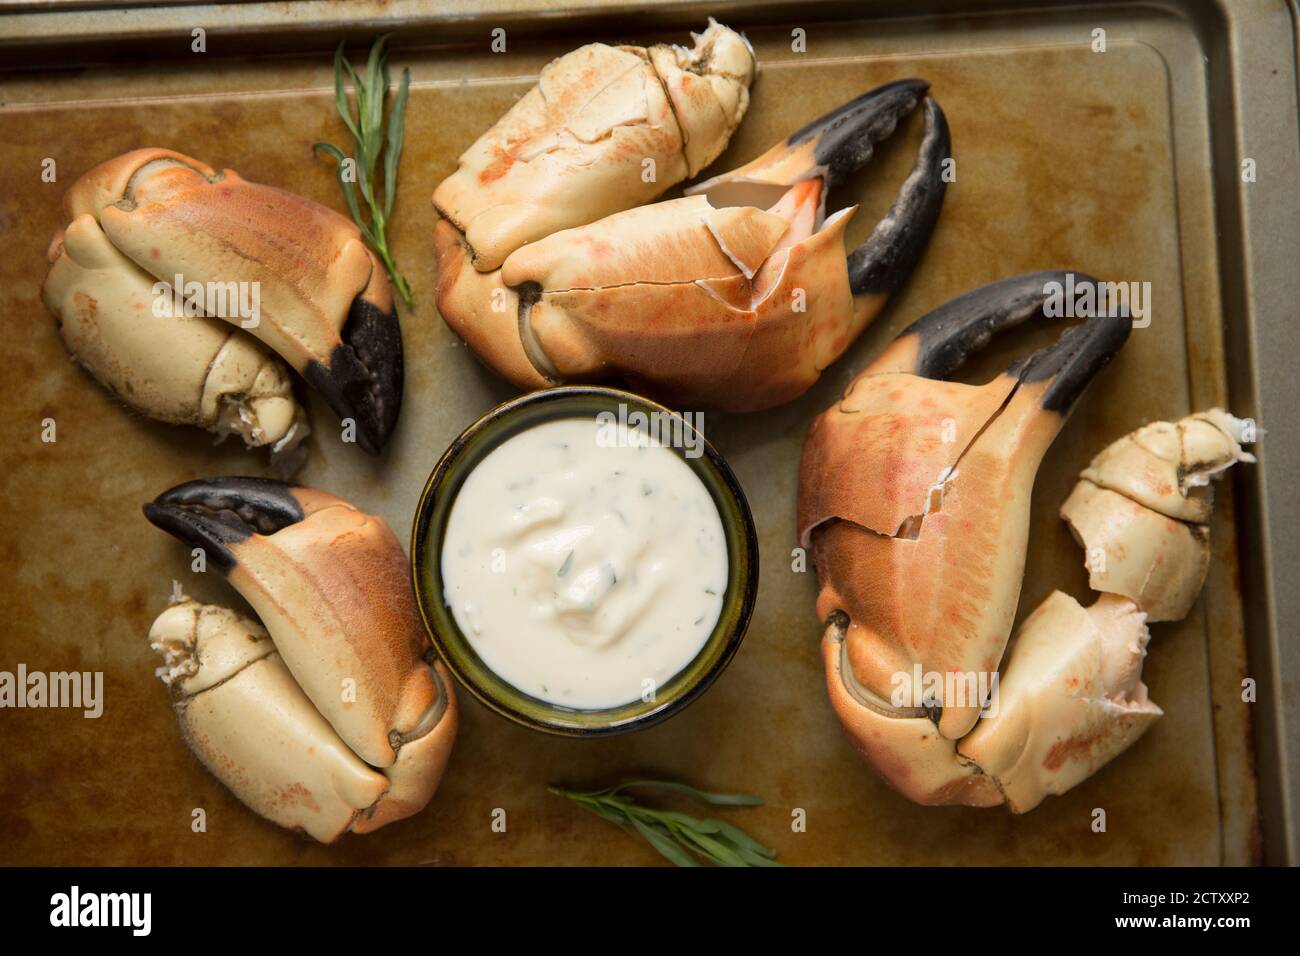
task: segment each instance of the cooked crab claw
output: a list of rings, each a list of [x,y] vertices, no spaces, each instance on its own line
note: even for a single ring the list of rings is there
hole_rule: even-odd
[[[1007,648],[1025,564],[1029,502],[1037,466],[1075,401],[1126,340],[1131,325],[1125,309],[1108,305],[1096,280],[1074,277],[1076,289],[1088,284],[1101,311],[982,387],[941,381],[996,334],[1042,314],[1045,301],[1069,283],[1066,273],[1036,273],[999,282],[951,301],[910,326],[851,384],[842,401],[814,422],[805,447],[799,485],[799,528],[814,557],[821,586],[817,610],[825,622],[822,646],[829,698],[850,739],[896,789],[920,804],[1004,805],[1020,814],[1079,784],[1132,745],[1162,715],[1140,677],[1150,635],[1146,623],[1185,615],[1205,579],[1211,481],[1237,462],[1254,460],[1240,445],[1249,438],[1248,424],[1216,408],[1173,423],[1155,422],[1113,443],[1093,460],[1060,512],[1088,553],[1092,587],[1102,593],[1088,608],[1058,590],[1026,618]]]
[[[151,638],[167,659],[162,676],[172,687],[185,738],[202,762],[254,811],[286,827],[301,829],[327,843],[347,831],[363,833],[420,811],[432,797],[446,766],[456,731],[457,708],[447,671],[434,661],[415,608],[405,554],[387,523],[328,493],[265,479],[234,477],[195,481],[172,488],[144,507],[148,520],[190,546],[202,548],[210,565],[222,573],[258,614],[260,626],[222,609],[183,602],[160,617]]]
[[[948,127],[936,102],[925,98],[925,131],[916,164],[888,215],[859,249],[846,257],[842,238],[853,208],[825,217],[826,190],[870,159],[875,144],[926,96],[925,82],[907,79],[867,93],[810,124],[750,164],[694,187],[688,196],[610,215],[589,225],[554,233],[517,249],[506,258],[499,273],[477,274],[454,228],[442,222],[436,237],[439,259],[439,309],[446,320],[487,363],[522,387],[619,378],[662,400],[683,406],[745,411],[770,407],[797,398],[853,342],[915,265],[939,215],[945,188],[941,166],[949,151]]]
[[[99,333],[92,324],[67,342],[75,355],[111,386],[141,378],[132,370],[139,357],[120,345],[127,335],[117,329],[136,321],[140,307],[160,298],[185,302],[184,315],[153,320],[178,322],[194,333],[191,343],[182,330],[169,334],[176,348],[158,350],[151,363],[195,364],[206,347],[204,327],[184,317],[195,315],[224,320],[267,345],[314,386],[340,418],[354,420],[357,444],[377,454],[394,428],[401,402],[403,370],[401,336],[386,273],[349,219],[298,195],[246,181],[232,170],[217,171],[194,158],[173,151],[153,148],[133,151],[101,164],[81,177],[65,196],[65,225],[51,247],[52,271],[46,285],[46,301],[65,325],[85,296],[98,303],[97,320],[108,328]],[[71,287],[78,274],[60,263],[79,232],[87,236],[82,247],[107,246],[120,255],[115,259],[102,250],[96,261],[120,284],[133,283],[133,295],[98,295]],[[147,413],[163,417],[168,399],[166,395],[135,403]],[[147,379],[157,390],[168,383],[156,372]],[[148,298],[138,290],[141,281],[153,283]]]
[[[981,387],[941,381],[995,334],[1042,314],[1052,283],[1064,279],[1063,273],[1036,273],[999,282],[956,299],[916,321],[853,381],[840,402],[817,419],[810,429],[801,463],[798,525],[804,545],[812,548],[821,587],[817,612],[824,621],[837,611],[846,615],[844,655],[858,685],[877,700],[889,701],[896,676],[919,670],[984,683],[935,709],[939,734],[951,741],[964,736],[976,722],[1007,644],[1017,605],[1026,557],[1030,497],[1038,465],[1080,393],[1123,345],[1132,323],[1127,315],[1101,314],[1065,331],[1056,344],[1014,363],[1007,371]]]

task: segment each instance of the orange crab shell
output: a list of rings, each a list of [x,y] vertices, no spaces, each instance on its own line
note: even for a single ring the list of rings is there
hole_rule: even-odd
[[[588,226],[553,234],[510,255],[497,278],[469,276],[466,255],[456,253],[454,231],[440,230],[440,248],[451,253],[440,260],[440,310],[456,331],[495,368],[509,371],[511,380],[536,387],[537,379],[582,380],[619,375],[682,406],[746,410],[770,407],[802,394],[857,335],[874,313],[855,306],[849,287],[843,238],[852,208],[832,217],[815,233],[786,247],[780,244],[789,224],[778,216],[753,207],[714,208],[699,196],[628,210]],[[512,311],[492,311],[492,298],[517,303],[519,293],[531,298],[514,329]]]
[[[1060,417],[1039,407],[1042,386],[1021,384],[1005,374],[978,388],[894,373],[860,377],[842,405],[831,408],[810,429],[801,472],[800,532],[813,547],[821,586],[817,613],[824,619],[835,609],[848,613],[847,655],[860,684],[887,700],[892,676],[918,664],[928,671],[991,674],[997,670],[1009,636],[1018,601],[1028,535],[1029,503],[1038,462],[1059,428]],[[969,731],[979,716],[978,700],[944,708],[938,730],[954,740]],[[945,445],[946,432],[956,439]]]

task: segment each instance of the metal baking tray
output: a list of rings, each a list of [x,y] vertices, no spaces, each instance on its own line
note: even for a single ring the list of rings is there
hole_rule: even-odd
[[[61,710],[0,711],[0,862],[52,864],[453,863],[643,864],[654,851],[546,792],[548,783],[593,784],[646,774],[763,795],[768,803],[739,819],[791,864],[1238,864],[1300,860],[1297,814],[1300,785],[1300,589],[1295,588],[1300,440],[1293,361],[1300,285],[1300,168],[1295,9],[1280,0],[1083,3],[1042,7],[1015,2],[593,3],[556,9],[542,2],[141,4],[0,2],[0,305],[6,409],[0,417],[0,669],[102,670],[106,703],[98,720]],[[709,416],[705,429],[743,481],[760,530],[763,569],[757,613],[739,657],[707,696],[665,725],[622,739],[579,741],[541,737],[490,714],[464,693],[462,733],[440,793],[421,815],[327,848],[279,830],[245,810],[183,747],[145,635],[177,580],[203,600],[237,601],[225,584],[190,573],[182,549],[144,522],[139,505],[172,484],[204,475],[264,472],[265,459],[197,432],[131,417],[68,360],[39,297],[47,247],[67,184],[96,162],[141,145],[170,146],[339,207],[332,168],[312,156],[311,143],[343,134],[331,102],[331,48],[398,28],[393,64],[413,71],[393,241],[418,301],[401,315],[408,358],[405,406],[396,438],[378,461],[333,441],[315,442],[301,479],[351,498],[406,534],[422,484],[440,452],[469,421],[513,392],[470,356],[435,313],[431,194],[462,150],[508,108],[550,58],[589,40],[680,40],[710,14],[748,34],[762,63],[749,115],[716,169],[747,159],[824,109],[876,84],[908,75],[928,77],[951,122],[958,173],[933,240],[914,278],[855,346],[800,401],[757,416]],[[825,700],[812,574],[791,571],[796,470],[804,430],[870,356],[912,319],[963,290],[1015,272],[1058,266],[1152,284],[1154,312],[1076,411],[1039,475],[1021,616],[1055,588],[1087,594],[1080,553],[1055,513],[1079,469],[1108,442],[1142,423],[1221,403],[1264,427],[1258,466],[1238,468],[1220,492],[1212,530],[1214,564],[1201,601],[1184,623],[1156,627],[1145,676],[1166,715],[1137,745],[1089,781],[1020,818],[1001,811],[916,807],[892,792],[851,749]],[[910,122],[832,202],[862,202],[851,244],[882,214],[910,162],[919,126]],[[999,342],[965,378],[975,381],[1057,334],[1045,327],[1015,342]],[[490,53],[490,31],[507,30],[507,55]],[[1258,703],[1242,703],[1241,680],[1257,680]],[[57,444],[39,440],[46,417],[57,419]],[[206,30],[207,53],[191,53],[192,29]],[[195,807],[207,810],[207,833],[189,829]],[[1106,833],[1091,830],[1093,808],[1107,809]],[[56,160],[58,182],[41,181],[44,159]],[[806,53],[791,50],[793,29],[806,31]],[[1242,182],[1244,158],[1255,160],[1256,182]],[[806,833],[791,829],[794,809],[806,811]],[[1091,50],[1095,29],[1106,31],[1106,52]],[[496,808],[508,813],[505,833],[492,828]]]

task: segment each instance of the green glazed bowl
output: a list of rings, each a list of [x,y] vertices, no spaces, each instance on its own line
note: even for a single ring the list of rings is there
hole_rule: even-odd
[[[679,712],[701,695],[724,670],[742,641],[755,604],[758,576],[758,548],[753,520],[740,485],[723,459],[707,441],[702,441],[703,455],[688,459],[683,448],[674,448],[707,488],[719,512],[725,534],[728,559],[728,582],[718,623],[696,658],[660,688],[650,703],[640,699],[608,710],[575,710],[532,697],[502,679],[484,663],[463,634],[445,602],[441,568],[441,552],[452,504],[466,477],[487,454],[511,436],[552,419],[594,417],[603,410],[617,413],[620,404],[632,411],[680,416],[640,395],[602,386],[564,386],[533,392],[496,407],[465,430],[442,455],[422,492],[413,525],[411,547],[414,588],[422,620],[441,658],[465,688],[487,707],[523,726],[558,735],[582,737],[611,735],[648,727]],[[684,420],[680,426],[694,432]]]

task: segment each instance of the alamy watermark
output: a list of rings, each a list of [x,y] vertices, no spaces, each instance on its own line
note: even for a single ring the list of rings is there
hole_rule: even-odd
[[[182,274],[177,273],[171,283],[163,281],[154,282],[153,289],[152,315],[161,318],[192,318],[206,315],[238,321],[241,328],[254,330],[260,323],[260,283],[239,281],[186,281]]]
[[[638,409],[630,409],[626,403],[620,403],[617,411],[601,411],[595,416],[598,424],[597,445],[602,448],[627,447],[668,447],[682,449],[687,459],[699,458],[704,453],[703,412],[691,412],[645,411]]]
[[[134,936],[149,936],[151,931],[151,892],[92,893],[82,891],[78,885],[72,885],[68,893],[57,893],[51,896],[50,926],[64,928],[89,927],[93,928],[118,927],[130,928]]]
[[[57,672],[29,671],[25,663],[19,663],[16,672],[0,671],[0,709],[49,708],[81,709],[86,719],[98,719],[103,713],[103,672]]]
[[[1136,329],[1149,327],[1151,323],[1151,285],[1150,281],[1112,282],[1094,280],[1087,278],[1077,281],[1074,273],[1066,273],[1064,283],[1054,280],[1045,283],[1043,290],[1046,297],[1042,312],[1049,318],[1085,318],[1128,315],[1132,318],[1132,327]]]
[[[999,693],[999,674],[995,672],[922,671],[921,663],[916,662],[911,671],[899,671],[891,674],[891,703],[895,708],[924,709],[971,707],[980,708],[982,718],[997,716]]]

